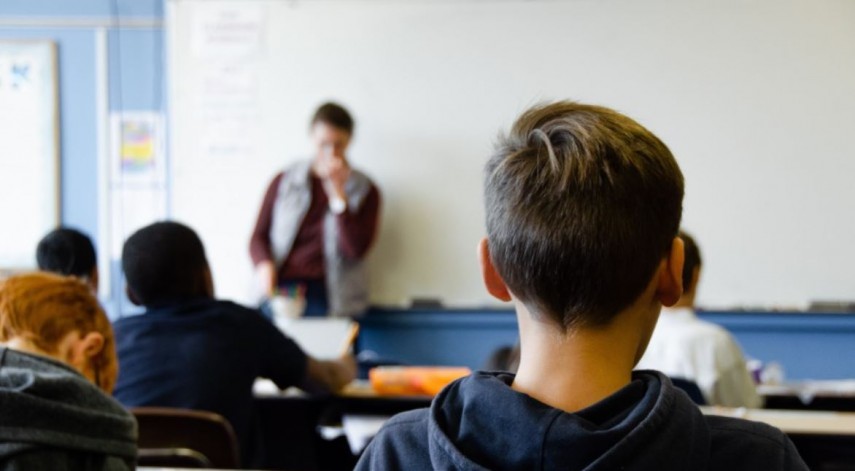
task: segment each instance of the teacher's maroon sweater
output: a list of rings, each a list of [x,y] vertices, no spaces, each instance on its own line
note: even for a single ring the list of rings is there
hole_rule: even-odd
[[[297,233],[290,254],[277,270],[279,280],[297,279],[304,280],[323,279],[325,275],[325,268],[323,248],[323,223],[325,214],[329,209],[327,196],[318,177],[311,175],[312,200],[309,208]],[[354,212],[350,208],[336,217],[339,227],[339,243],[343,253],[346,257],[354,259],[362,258],[367,252],[375,237],[379,213],[380,193],[373,184],[360,208]],[[266,192],[250,242],[250,254],[254,264],[273,259],[270,244],[270,230],[273,210],[281,180],[284,175],[283,171],[273,179]]]

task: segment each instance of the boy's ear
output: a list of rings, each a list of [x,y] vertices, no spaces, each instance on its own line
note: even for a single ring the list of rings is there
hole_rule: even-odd
[[[493,296],[501,301],[508,302],[512,300],[510,292],[501,276],[496,269],[491,260],[487,238],[482,238],[478,245],[478,255],[481,268],[482,276],[487,291]]]
[[[683,280],[682,276],[684,261],[684,245],[682,239],[678,237],[673,239],[669,256],[663,262],[664,265],[660,271],[657,292],[657,296],[662,305],[667,306],[672,306],[678,302],[682,296],[683,292]]]
[[[88,359],[98,355],[103,350],[105,342],[103,334],[96,332],[90,332],[81,338],[78,348],[81,355]]]

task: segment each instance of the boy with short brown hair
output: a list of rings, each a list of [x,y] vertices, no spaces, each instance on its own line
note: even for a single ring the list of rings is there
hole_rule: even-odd
[[[644,352],[663,305],[673,305],[682,293],[683,243],[677,236],[682,212],[683,176],[668,148],[643,126],[611,109],[559,101],[527,110],[499,143],[485,170],[487,236],[478,247],[486,289],[497,299],[514,302],[520,329],[521,355],[518,374],[477,373],[451,384],[436,397],[430,409],[405,413],[391,419],[366,450],[357,469],[583,469],[588,470],[807,469],[789,439],[777,429],[758,423],[702,415],[698,408],[660,372],[632,370]]]

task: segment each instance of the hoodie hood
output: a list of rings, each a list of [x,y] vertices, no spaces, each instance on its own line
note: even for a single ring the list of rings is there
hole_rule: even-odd
[[[441,392],[431,405],[428,427],[430,459],[434,469],[482,470],[487,469],[544,469],[555,468],[585,470],[648,469],[671,470],[706,469],[710,453],[710,434],[704,418],[696,406],[661,373],[650,371],[636,371],[629,385],[598,403],[572,414],[555,409],[511,388],[514,376],[506,373],[477,373],[454,383]]]
[[[103,454],[134,460],[136,456],[136,423],[132,415],[118,403],[73,369],[57,361],[0,347],[0,461],[24,448],[36,446]]]

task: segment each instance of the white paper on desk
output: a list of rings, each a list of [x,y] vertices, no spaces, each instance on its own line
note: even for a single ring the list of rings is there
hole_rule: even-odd
[[[376,436],[382,427],[391,417],[389,416],[363,415],[355,415],[345,414],[342,418],[342,427],[349,444],[351,450],[354,455],[359,455],[373,437]]]
[[[332,359],[340,357],[353,325],[353,321],[349,319],[333,318],[300,318],[296,319],[278,319],[274,322],[278,328],[291,338],[308,354],[315,358],[322,359]]]

